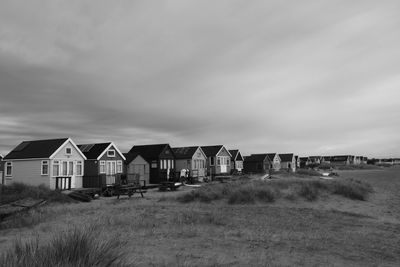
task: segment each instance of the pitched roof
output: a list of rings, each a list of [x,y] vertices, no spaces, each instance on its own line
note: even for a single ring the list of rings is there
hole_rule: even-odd
[[[270,161],[268,157],[268,154],[253,154],[249,156],[245,156],[244,161],[251,162],[261,162],[266,161],[264,160]]]
[[[149,161],[150,160],[157,159],[162,152],[166,147],[169,147],[169,144],[156,144],[152,145],[147,145],[133,146],[129,152],[127,152],[132,154],[136,153],[142,156],[145,160]]]
[[[104,143],[86,144],[82,144],[78,145],[78,147],[87,158],[88,159],[97,159],[107,148],[111,143],[112,142],[107,142],[109,143]]]
[[[285,154],[279,154],[279,158],[280,157],[282,162],[291,162],[294,156],[294,154],[292,153],[287,153]]]
[[[231,155],[232,160],[236,160],[239,155],[243,161],[243,158],[241,154],[238,149],[234,149],[236,150],[229,150],[229,152],[232,156]]]
[[[192,146],[190,147],[178,147],[172,148],[173,151],[176,158],[177,159],[191,159],[199,147],[197,146]]]
[[[16,147],[8,154],[3,159],[23,159],[44,158],[48,158],[62,145],[70,138],[62,138],[60,139],[37,140],[31,141],[24,141]]]
[[[201,148],[207,157],[213,156],[217,155],[220,150],[222,149],[223,145],[215,145],[213,146],[201,146]]]
[[[268,157],[270,161],[273,161],[274,158],[277,153],[267,153]]]
[[[132,153],[123,153],[124,156],[127,164],[128,164],[134,160],[138,155],[139,157],[139,154],[134,152]]]
[[[331,157],[331,161],[346,161],[348,160],[350,156],[348,155],[342,155],[338,156],[333,156]]]

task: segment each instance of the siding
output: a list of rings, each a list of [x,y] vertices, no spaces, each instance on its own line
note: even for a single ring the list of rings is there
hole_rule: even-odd
[[[129,177],[129,174],[134,174],[135,172],[135,165],[138,165],[145,166],[145,171],[143,175],[141,172],[140,176],[141,175],[139,179],[142,180],[144,180],[146,184],[149,184],[150,182],[150,166],[147,161],[142,158],[141,156],[137,156],[134,160],[127,165],[127,173]]]
[[[41,160],[21,160],[17,161],[12,161],[12,177],[6,177],[6,184],[8,185],[15,182],[19,182],[31,185],[37,186],[42,184],[48,187],[50,187],[49,175],[41,175]]]

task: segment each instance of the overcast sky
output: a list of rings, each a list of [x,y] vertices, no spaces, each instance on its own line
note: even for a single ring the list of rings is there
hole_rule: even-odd
[[[245,154],[267,152],[292,152],[302,155],[358,154],[373,157],[400,156],[400,1],[352,0],[230,1],[148,1],[104,1],[38,0],[32,1],[0,0],[0,152],[4,155],[23,140],[70,137],[77,143],[113,141],[125,152],[134,144],[169,143],[174,146],[224,144],[230,149],[238,148]]]

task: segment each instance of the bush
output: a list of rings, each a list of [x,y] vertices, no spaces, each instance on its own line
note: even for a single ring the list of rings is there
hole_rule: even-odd
[[[316,200],[318,195],[318,188],[319,188],[316,183],[306,182],[302,183],[301,183],[299,188],[298,195],[299,195],[310,201]]]
[[[29,266],[31,267],[48,266],[122,266],[121,258],[123,255],[117,251],[120,244],[117,238],[104,239],[100,239],[98,233],[92,230],[80,230],[76,228],[70,232],[62,232],[56,235],[48,244],[40,245],[38,239],[25,243],[17,241],[13,248],[0,256],[0,266]]]
[[[368,194],[372,192],[373,191],[372,187],[368,184],[367,183],[363,183],[359,181],[351,179],[347,179],[349,180],[337,180],[333,181],[332,185],[333,185],[332,193],[334,194],[341,195],[347,198],[359,200],[366,200]]]

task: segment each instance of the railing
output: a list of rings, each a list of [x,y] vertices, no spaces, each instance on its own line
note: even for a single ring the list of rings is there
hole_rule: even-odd
[[[69,176],[60,176],[56,177],[55,189],[58,190],[62,191],[65,190],[70,190],[71,188],[71,177]]]

